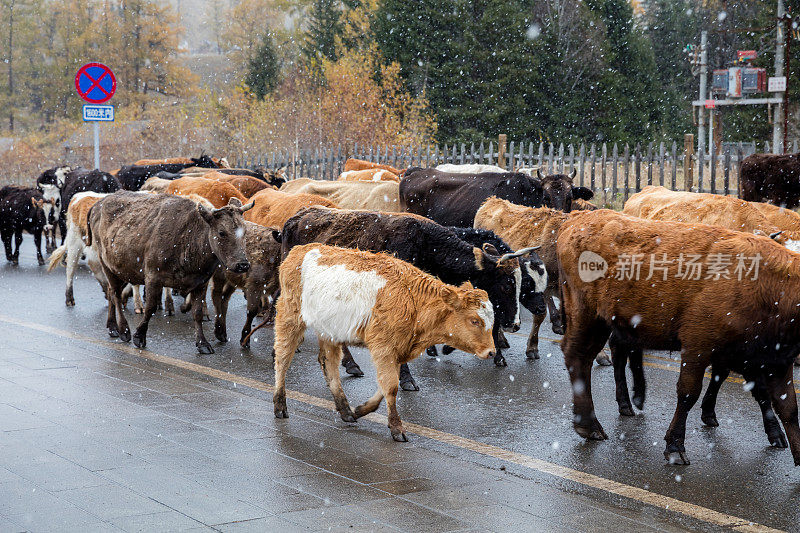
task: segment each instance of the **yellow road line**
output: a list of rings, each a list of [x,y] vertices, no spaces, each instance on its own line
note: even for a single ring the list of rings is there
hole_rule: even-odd
[[[442,443],[515,464],[557,477],[663,509],[679,513],[707,523],[729,528],[745,533],[780,533],[781,531],[731,515],[584,472],[446,432],[404,421],[405,430]],[[139,349],[127,344],[98,339],[45,325],[29,322],[0,314],[0,321],[38,331],[100,346],[123,353],[215,378],[272,394],[275,388],[268,383],[182,360]],[[296,391],[286,390],[287,398],[335,412],[334,402]],[[387,416],[373,413],[362,418],[386,426]]]

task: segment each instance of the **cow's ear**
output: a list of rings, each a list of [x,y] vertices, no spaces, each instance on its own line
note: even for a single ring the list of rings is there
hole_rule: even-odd
[[[460,285],[459,288],[463,290],[474,290],[474,286],[472,285],[470,281],[466,281]]]
[[[196,206],[197,210],[201,216],[207,223],[211,224],[213,221],[213,211],[199,202]]]
[[[242,203],[239,199],[235,197],[231,197],[229,200],[228,205],[231,206],[239,208],[242,207]]]
[[[572,186],[572,195],[574,199],[590,200],[593,198],[594,194],[590,188],[578,186]]]
[[[282,243],[282,235],[281,231],[277,230],[273,230],[272,232],[272,236],[276,242],[281,243]]]
[[[452,308],[459,309],[461,306],[461,301],[458,290],[452,287],[444,285],[441,295],[446,305]]]

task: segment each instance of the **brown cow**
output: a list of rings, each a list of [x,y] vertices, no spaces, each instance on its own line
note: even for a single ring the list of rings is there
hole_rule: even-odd
[[[281,245],[272,234],[276,228],[268,228],[245,220],[245,248],[251,267],[246,273],[235,273],[226,269],[219,269],[214,273],[211,295],[216,312],[215,325],[215,337],[222,342],[227,342],[228,338],[226,326],[227,309],[230,298],[237,288],[243,290],[247,304],[247,315],[240,341],[243,347],[249,346],[249,335],[253,320],[259,312],[271,307],[278,289],[278,269],[281,257]]]
[[[167,187],[166,192],[173,195],[183,195],[196,194],[205,198],[209,201],[218,209],[228,205],[231,198],[235,198],[239,200],[242,205],[249,200],[231,184],[210,179],[195,177],[183,177],[172,181]]]
[[[154,159],[142,159],[132,164],[138,166],[148,165],[171,164],[193,164],[194,162],[193,158],[181,157],[172,157],[174,158]],[[212,161],[216,164],[218,168],[231,168],[226,158],[221,158],[211,157]]]
[[[370,182],[391,181],[396,183],[400,183],[400,177],[390,171],[382,169],[368,169],[366,170],[362,170],[346,171],[340,174],[337,181],[365,181]]]
[[[207,179],[211,179],[222,182],[229,183],[238,189],[245,197],[249,198],[260,191],[271,186],[266,183],[262,180],[249,176],[231,175],[216,171],[210,171],[199,176]]]
[[[573,199],[572,206],[572,210],[582,210],[591,211],[599,209],[599,207],[592,203],[586,200],[577,198],[579,199]]]
[[[316,244],[294,246],[280,266],[280,289],[275,326],[275,371],[276,389],[273,400],[275,417],[286,418],[285,384],[286,372],[308,326],[316,330],[320,346],[319,361],[341,418],[349,423],[376,410],[385,396],[387,402],[389,427],[393,438],[398,441],[408,441],[396,407],[400,364],[411,361],[430,345],[444,342],[484,359],[490,357],[495,349],[491,334],[494,318],[491,304],[485,291],[473,288],[468,282],[459,287],[447,285],[407,263],[391,256]],[[352,410],[342,388],[338,370],[342,354],[340,344],[364,345],[369,349],[377,374],[378,390],[368,401]]]
[[[294,194],[299,193],[313,194],[327,198],[343,209],[357,209],[375,211],[402,212],[399,199],[399,184],[392,182],[352,182],[317,180],[305,178],[300,178],[288,182],[281,187],[281,191]]]
[[[260,225],[269,227],[282,228],[286,221],[304,208],[313,206],[337,208],[336,204],[326,198],[312,194],[299,193],[292,194],[272,189],[264,189],[251,198],[255,207],[244,215],[245,220],[253,222]]]
[[[757,202],[767,202],[792,209],[800,205],[800,153],[792,154],[775,154],[757,153],[749,156],[742,161],[740,169],[741,198],[748,201]]]
[[[537,252],[544,263],[547,273],[547,286],[544,294],[551,321],[553,333],[564,334],[561,314],[555,306],[554,297],[559,297],[558,266],[555,245],[561,225],[569,219],[570,215],[561,211],[548,208],[533,208],[517,205],[502,199],[491,197],[482,204],[475,216],[474,227],[492,231],[505,241],[513,249],[520,249],[532,246],[540,246]],[[526,356],[530,359],[539,359],[539,329],[548,314],[544,313],[539,315],[535,314],[526,349]],[[607,367],[611,363],[606,354],[602,352],[598,357],[598,363]]]
[[[750,203],[733,197],[713,194],[674,191],[658,186],[647,186],[642,191],[631,196],[625,204],[623,213],[647,219],[709,224],[732,230],[750,233],[755,232],[773,237],[777,241],[793,251],[800,251],[800,232],[785,231],[770,222],[764,214]]]
[[[200,353],[214,353],[202,332],[203,299],[209,279],[220,265],[240,274],[251,268],[244,249],[244,223],[241,214],[251,207],[253,203],[243,206],[237,198],[231,198],[230,205],[216,209],[211,209],[187,199],[169,195],[120,192],[103,198],[92,207],[89,213],[87,245],[95,247],[104,273],[108,282],[108,293],[110,301],[107,323],[110,335],[127,342],[131,340],[131,334],[122,309],[121,293],[125,283],[137,285],[145,284],[146,290],[146,305],[143,319],[133,336],[134,345],[145,348],[148,324],[157,307],[163,287],[170,287],[191,297],[195,328],[196,345]]]
[[[591,391],[591,362],[610,337],[616,341],[610,344],[614,359],[619,355],[640,354],[643,349],[682,350],[676,412],[665,437],[667,444],[664,454],[670,463],[690,464],[684,448],[686,416],[700,395],[705,369],[711,364],[738,372],[758,390],[765,390],[784,426],[796,465],[800,465],[800,430],[791,363],[800,348],[800,304],[800,256],[764,237],[724,229],[716,226],[641,219],[605,210],[576,213],[562,226],[557,244],[567,329],[561,345],[574,391],[574,429],[583,437],[600,440],[608,438],[594,413]]]
[[[346,160],[344,167],[344,171],[355,171],[375,169],[379,169],[386,170],[398,176],[402,176],[407,169],[399,169],[389,165],[371,162],[354,158],[350,158]]]
[[[751,206],[755,208],[763,214],[771,224],[783,231],[796,232],[800,232],[800,214],[792,210],[767,203],[759,202],[749,202]]]

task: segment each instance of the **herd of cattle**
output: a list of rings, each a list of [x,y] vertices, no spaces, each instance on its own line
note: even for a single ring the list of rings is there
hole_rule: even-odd
[[[0,231],[9,262],[18,263],[23,230],[33,234],[40,264],[44,264],[40,241],[44,232],[50,269],[66,265],[66,305],[74,305],[73,280],[79,260],[84,257],[108,301],[107,329],[111,336],[145,348],[149,321],[162,304],[167,314],[174,314],[173,293],[185,297],[181,310],[193,314],[197,352],[208,355],[214,351],[203,332],[208,284],[214,309],[214,335],[220,343],[228,340],[226,321],[229,298],[239,288],[245,293],[247,315],[239,340],[245,350],[255,329],[274,324],[275,416],[287,417],[284,376],[307,327],[317,331],[322,371],[343,420],[350,422],[375,410],[386,397],[390,432],[395,440],[407,440],[395,405],[398,389],[419,390],[406,364],[426,350],[429,355],[461,349],[505,367],[506,332],[520,329],[520,304],[535,316],[525,351],[528,359],[539,359],[538,332],[548,312],[554,333],[563,334],[562,347],[573,390],[574,429],[586,439],[608,438],[596,417],[591,392],[591,363],[613,364],[619,414],[629,417],[644,406],[646,387],[642,358],[644,348],[682,352],[675,414],[666,435],[665,459],[675,464],[689,464],[684,445],[687,414],[701,394],[703,374],[709,366],[713,377],[702,403],[702,422],[716,427],[716,393],[731,370],[742,374],[760,408],[770,444],[790,448],[796,465],[800,464],[800,431],[791,364],[800,351],[800,215],[788,209],[798,201],[781,197],[800,184],[768,170],[778,160],[758,155],[742,164],[742,191],[783,206],[710,194],[675,192],[652,185],[630,197],[621,213],[591,205],[592,191],[572,184],[575,174],[542,175],[536,168],[511,172],[484,164],[400,169],[350,158],[338,181],[287,179],[283,172],[229,168],[226,159],[203,157],[140,161],[112,172],[58,166],[41,173],[34,186],[0,188]],[[352,410],[341,386],[339,365],[350,375],[364,375],[346,346],[367,346],[377,371],[378,390],[369,400]],[[130,295],[141,321],[132,333],[123,310]],[[625,377],[628,365],[633,373],[632,402]],[[602,350],[608,342],[611,361]],[[258,314],[265,320],[252,328]]]

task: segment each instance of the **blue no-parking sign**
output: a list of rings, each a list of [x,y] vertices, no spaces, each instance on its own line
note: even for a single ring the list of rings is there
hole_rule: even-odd
[[[76,74],[75,79],[75,88],[79,95],[86,101],[92,104],[101,104],[109,100],[114,95],[116,88],[116,79],[111,69],[100,63],[93,62],[83,65]]]

